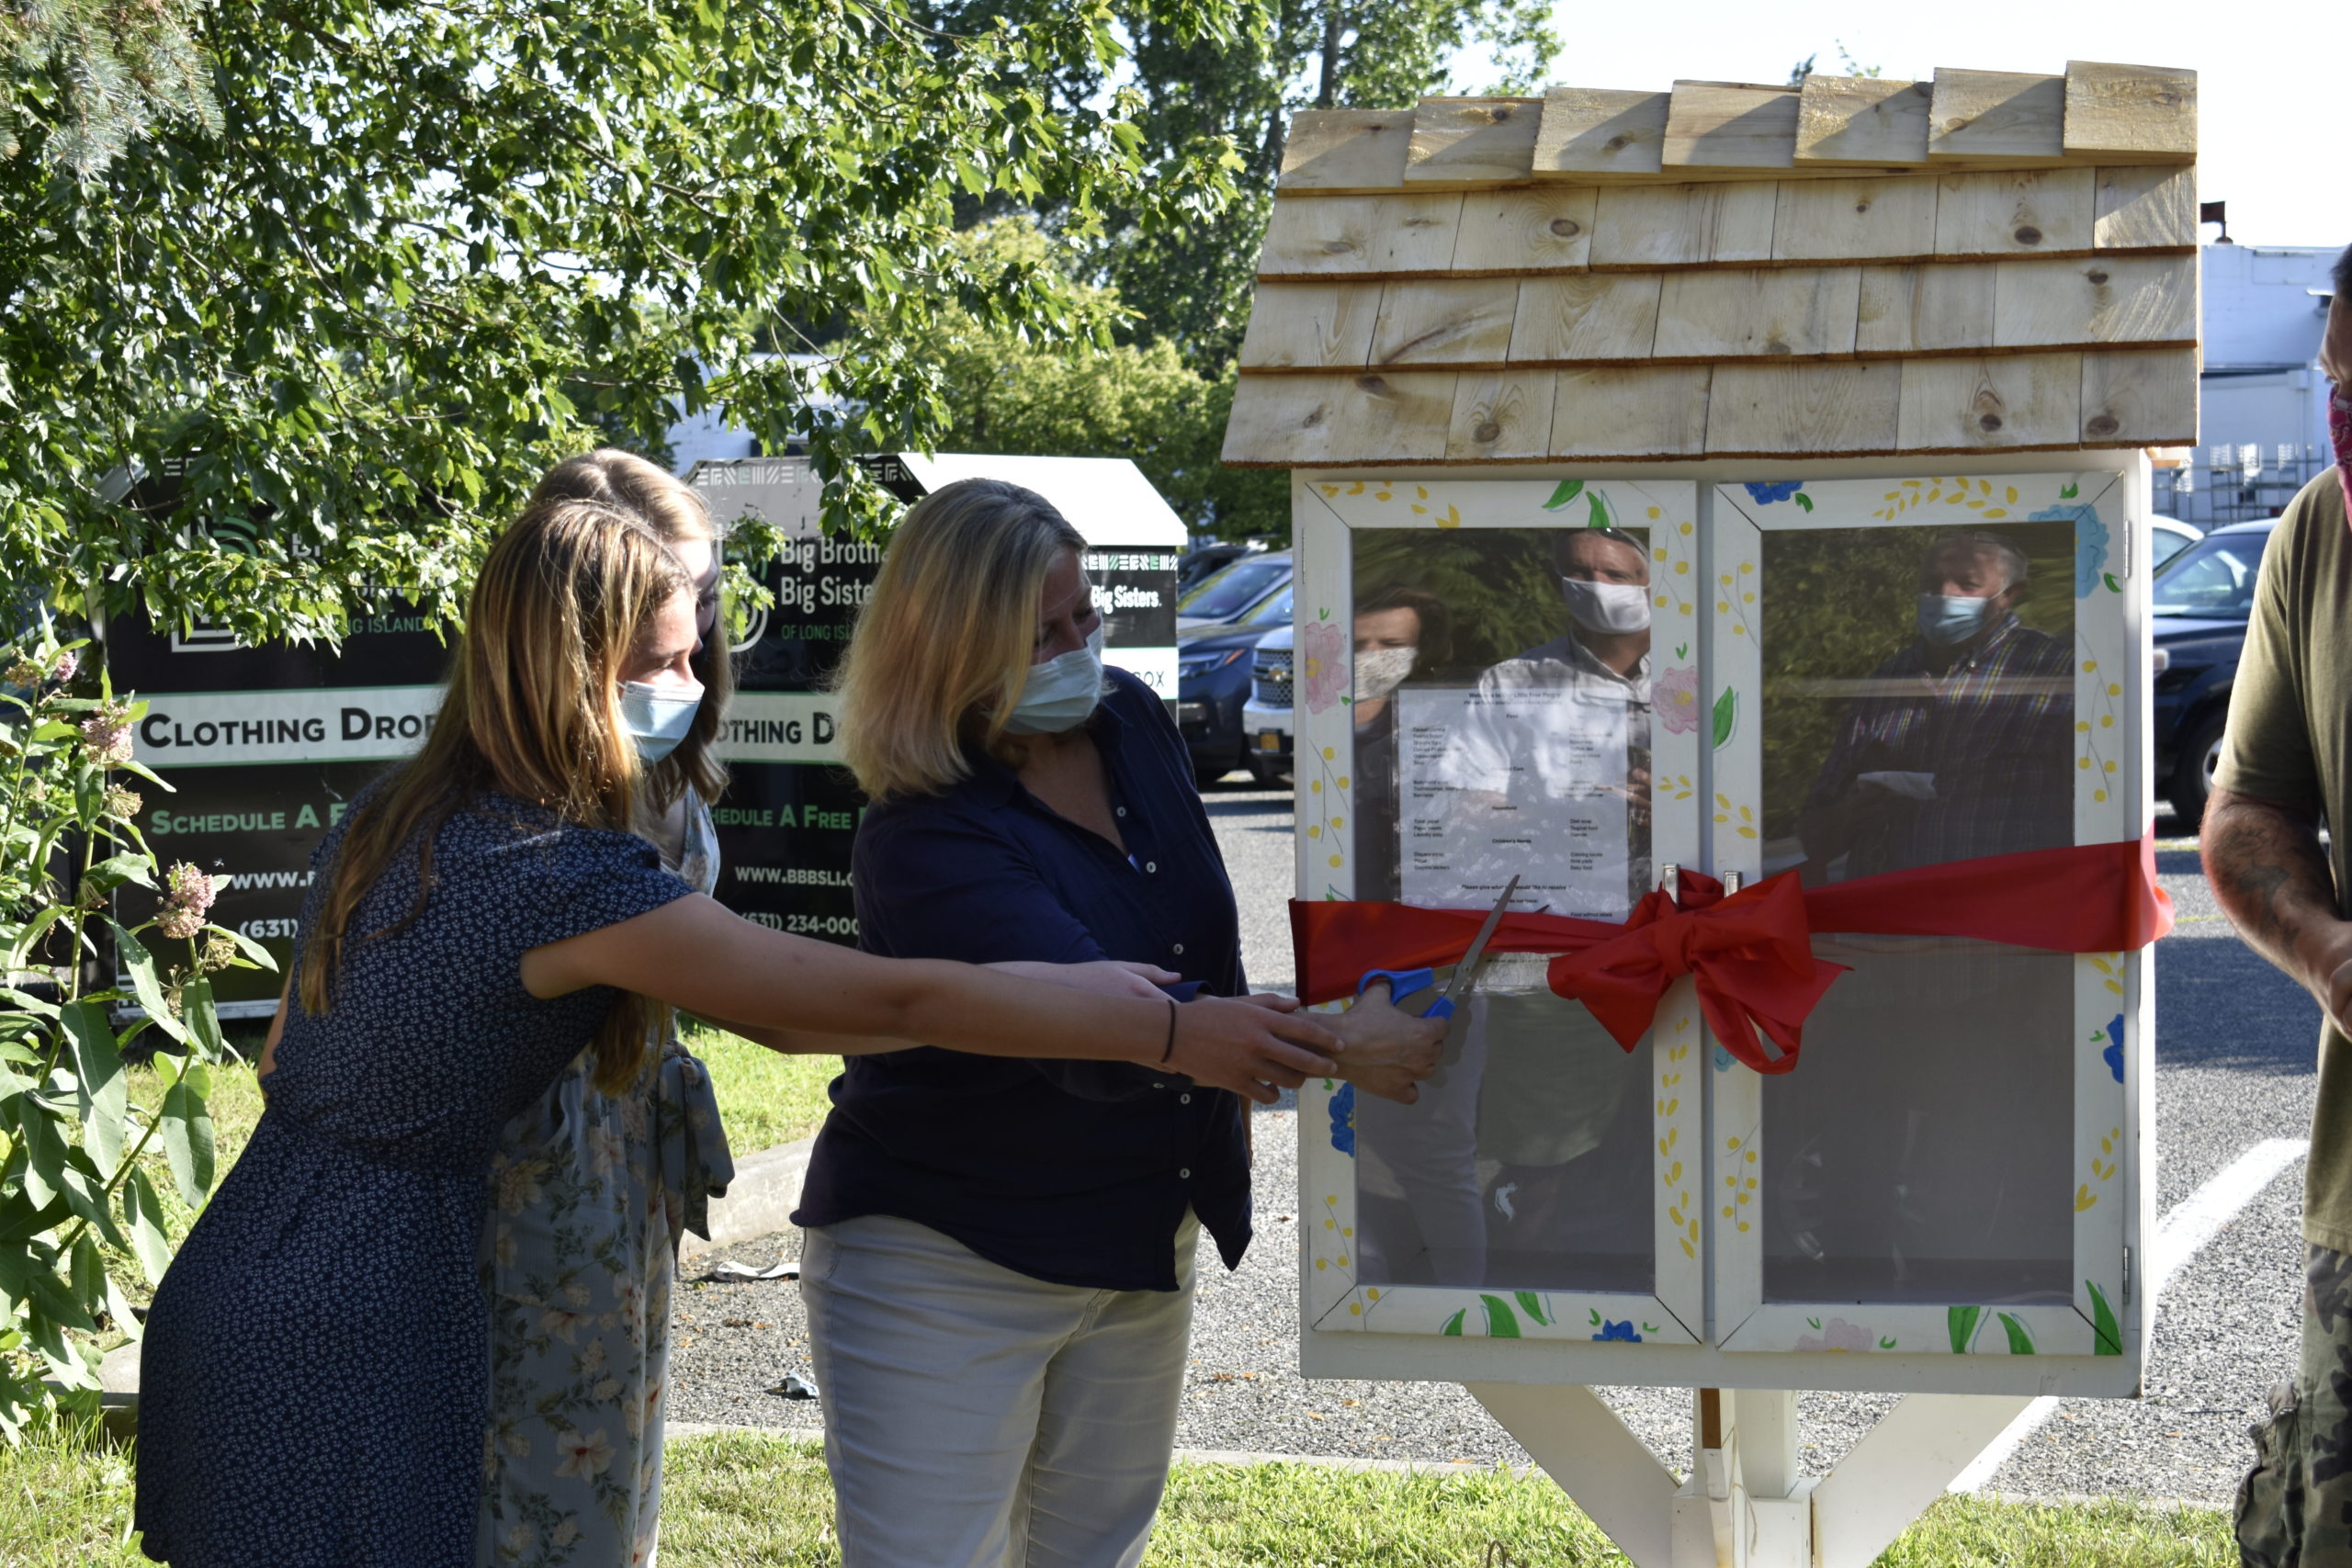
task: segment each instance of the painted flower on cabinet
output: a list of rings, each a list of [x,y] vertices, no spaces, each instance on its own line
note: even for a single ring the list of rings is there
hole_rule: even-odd
[[[1307,624],[1300,634],[1308,712],[1315,715],[1329,711],[1340,698],[1351,676],[1345,636],[1338,625],[1325,620]]]
[[[1595,1341],[1613,1341],[1632,1343],[1643,1343],[1643,1337],[1631,1320],[1619,1321],[1603,1321],[1600,1331],[1590,1337]]]
[[[1828,1319],[1819,1335],[1801,1335],[1794,1348],[1798,1352],[1824,1352],[1861,1353],[1872,1350],[1876,1339],[1871,1330],[1840,1318]]]
[[[1743,485],[1751,499],[1760,504],[1769,504],[1795,497],[1803,487],[1803,480],[1758,483],[1752,482]]]
[[[2123,1043],[2124,1037],[2124,1016],[2119,1012],[2106,1027],[2105,1032],[2109,1042],[2100,1054],[2119,1085],[2124,1081]]]
[[[1694,733],[1699,728],[1701,707],[1699,671],[1695,666],[1670,668],[1661,672],[1653,684],[1653,700],[1657,716],[1668,733]]]
[[[1340,1153],[1352,1156],[1355,1153],[1355,1131],[1353,1122],[1353,1111],[1355,1104],[1355,1086],[1351,1083],[1340,1086],[1329,1101],[1330,1133],[1332,1146]]]
[[[2058,504],[2030,513],[2028,522],[2072,522],[2075,527],[2076,552],[2074,592],[2078,599],[2086,597],[2105,582],[2108,587],[2120,590],[2120,585],[2104,570],[2109,556],[2109,530],[2091,503]]]

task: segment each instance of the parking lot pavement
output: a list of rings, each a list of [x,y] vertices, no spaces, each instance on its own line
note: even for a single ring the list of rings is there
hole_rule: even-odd
[[[2301,1161],[2291,1161],[2172,1277],[2162,1300],[2143,1401],[2061,1400],[1990,1476],[1989,1490],[2001,1495],[2134,1494],[2224,1506],[2252,1452],[2245,1436],[2270,1382],[2291,1369],[2296,1337]],[[1295,1113],[1262,1111],[1257,1139],[1260,1238],[1238,1273],[1203,1272],[1179,1442],[1183,1447],[1399,1459],[1526,1461],[1526,1455],[1460,1388],[1446,1384],[1308,1382],[1296,1373]],[[2181,922],[2157,951],[2158,1213],[2170,1213],[2243,1153],[2265,1140],[2305,1135],[2312,1093],[2316,1006],[2237,942],[2213,905],[2186,840],[2160,844],[2160,870]],[[765,1394],[786,1372],[809,1371],[796,1290],[785,1284],[689,1287],[679,1293],[673,1418],[815,1427],[814,1407]],[[1284,906],[1293,878],[1287,796],[1236,784],[1205,796],[1241,904],[1246,954],[1253,985],[1288,985],[1291,964]],[[1802,1402],[1800,1439],[1809,1469],[1826,1471],[1892,1403],[1887,1398],[1812,1393]],[[1668,1463],[1688,1466],[1688,1391],[1626,1387],[1603,1393]],[[735,1250],[751,1262],[789,1255],[797,1240],[786,1235]]]

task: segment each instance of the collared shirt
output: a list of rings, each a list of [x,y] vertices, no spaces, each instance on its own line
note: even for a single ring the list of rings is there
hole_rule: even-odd
[[[1986,640],[1939,674],[1917,642],[1878,666],[1840,715],[1830,751],[1807,797],[1809,808],[1835,807],[1862,775],[1878,773],[1925,776],[1889,784],[1933,794],[1920,800],[1891,787],[1871,829],[1860,834],[1847,857],[1846,878],[1977,857],[2064,846],[2074,841],[2074,692],[2071,649],[2057,637],[2026,627],[2011,614]]]
[[[1189,1206],[1215,1238],[1228,1268],[1238,1266],[1251,1232],[1242,1103],[1171,1072],[1125,1063],[1003,1058],[923,1048],[849,1058],[813,1151],[795,1223],[808,1227],[879,1213],[930,1225],[983,1257],[1036,1279],[1095,1289],[1176,1289],[1173,1240]],[[861,947],[878,954],[969,961],[1148,961],[1184,977],[1177,996],[1244,992],[1236,904],[1182,739],[1160,700],[1132,675],[1112,669],[1105,701],[1091,721],[1125,851],[1047,808],[999,761],[972,752],[972,776],[933,795],[883,802],[865,814],[852,856]]]

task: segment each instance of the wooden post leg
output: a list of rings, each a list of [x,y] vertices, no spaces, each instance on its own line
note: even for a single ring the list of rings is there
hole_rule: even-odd
[[[1674,1555],[1672,1524],[1677,1486],[1673,1476],[1607,1404],[1587,1387],[1505,1383],[1471,1383],[1464,1386],[1639,1568],[1690,1568]]]
[[[2031,1402],[2030,1396],[1910,1393],[1882,1419],[1812,1491],[1815,1562],[1818,1568],[1866,1568]]]

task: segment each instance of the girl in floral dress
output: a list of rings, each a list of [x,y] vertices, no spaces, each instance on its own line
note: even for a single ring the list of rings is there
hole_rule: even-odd
[[[595,1053],[583,1053],[531,1110],[506,1126],[492,1170],[485,1272],[492,1308],[492,1395],[477,1551],[478,1568],[601,1568],[652,1562],[657,1543],[670,1302],[677,1248],[686,1228],[703,1232],[707,1197],[723,1192],[732,1169],[706,1068],[670,1034],[628,1084],[610,1089],[597,1084]],[[543,479],[533,500],[593,500],[636,513],[661,533],[695,581],[700,649],[693,662],[705,694],[676,749],[650,771],[654,798],[640,833],[661,851],[663,868],[699,892],[712,892],[719,871],[709,805],[726,780],[712,749],[731,681],[718,600],[719,535],[697,494],[662,468],[626,452],[601,450],[561,463]]]

